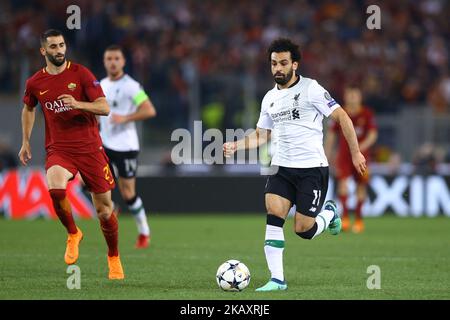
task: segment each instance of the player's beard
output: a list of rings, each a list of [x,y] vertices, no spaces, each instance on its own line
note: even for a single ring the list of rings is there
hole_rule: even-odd
[[[119,69],[115,69],[114,71],[109,71],[109,76],[112,78],[118,78],[120,76],[121,72]]]
[[[54,56],[46,52],[46,56],[49,61],[54,65],[57,67],[58,67],[64,64],[66,60],[65,57],[65,55],[57,55]],[[57,57],[61,57],[61,56],[64,58],[60,60],[57,60]]]
[[[281,73],[276,73],[274,76],[274,80],[277,84],[282,85],[286,85],[292,78],[294,71],[292,67],[289,72],[283,77],[277,77],[277,75],[281,75]]]

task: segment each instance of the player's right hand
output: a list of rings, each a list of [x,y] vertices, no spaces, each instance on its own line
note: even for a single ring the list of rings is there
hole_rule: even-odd
[[[24,166],[26,166],[28,161],[31,160],[32,157],[30,145],[28,143],[24,143],[26,144],[23,144],[20,150],[18,155],[21,162]]]
[[[353,155],[352,156],[352,161],[355,168],[360,175],[363,175],[365,172],[367,168],[366,160],[362,153],[360,152],[358,152]]]
[[[236,142],[227,142],[223,144],[223,152],[225,157],[228,158],[230,157],[236,152],[237,148]]]

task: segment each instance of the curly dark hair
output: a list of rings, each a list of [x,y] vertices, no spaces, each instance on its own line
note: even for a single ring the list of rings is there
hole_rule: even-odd
[[[293,62],[300,62],[301,60],[301,54],[299,46],[291,41],[290,39],[284,38],[278,38],[271,43],[267,51],[269,61],[271,61],[271,56],[272,52],[289,52],[291,53],[291,57]]]

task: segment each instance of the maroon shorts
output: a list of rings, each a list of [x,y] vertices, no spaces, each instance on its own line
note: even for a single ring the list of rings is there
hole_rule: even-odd
[[[45,170],[47,170],[54,165],[58,165],[66,169],[75,176],[79,172],[89,191],[97,194],[106,192],[113,189],[115,186],[115,182],[109,166],[109,160],[103,149],[88,153],[76,154],[67,152],[57,151],[52,151],[47,154]]]
[[[337,159],[337,160],[335,172],[336,170],[336,178],[339,180],[345,179],[351,177],[353,177],[355,181],[356,182],[360,184],[368,184],[370,179],[369,169],[367,168],[364,174],[360,175],[356,170],[351,160],[346,161]]]

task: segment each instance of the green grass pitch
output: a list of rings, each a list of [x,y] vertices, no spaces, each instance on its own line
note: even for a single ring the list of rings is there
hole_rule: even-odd
[[[0,218],[0,299],[184,299],[188,300],[213,299],[280,299],[284,300],[299,299],[450,299],[450,219],[443,217],[433,218],[401,218],[390,216],[366,219],[366,232],[359,235],[349,233],[336,236],[325,234],[311,241],[300,239],[293,231],[293,222],[290,218],[285,227],[286,247],[284,253],[285,274],[289,287],[286,292],[256,293],[254,289],[265,283],[269,277],[263,250],[265,223],[265,214],[245,215],[170,215],[157,214],[148,216],[153,234],[151,247],[146,250],[137,250],[133,248],[136,235],[134,220],[125,214],[120,217],[120,250],[126,277],[124,281],[108,281],[107,276],[106,246],[97,221],[82,220],[77,222],[86,236],[80,246],[80,257],[77,264],[81,270],[81,290],[67,290],[66,281],[69,276],[63,257],[65,246],[65,233],[58,221],[37,220],[33,221],[11,221]],[[239,259],[249,267],[252,277],[249,287],[240,293],[222,292],[216,285],[215,274],[219,265],[228,259]],[[366,284],[369,275],[366,270],[372,264],[381,268],[381,289],[368,290]]]

